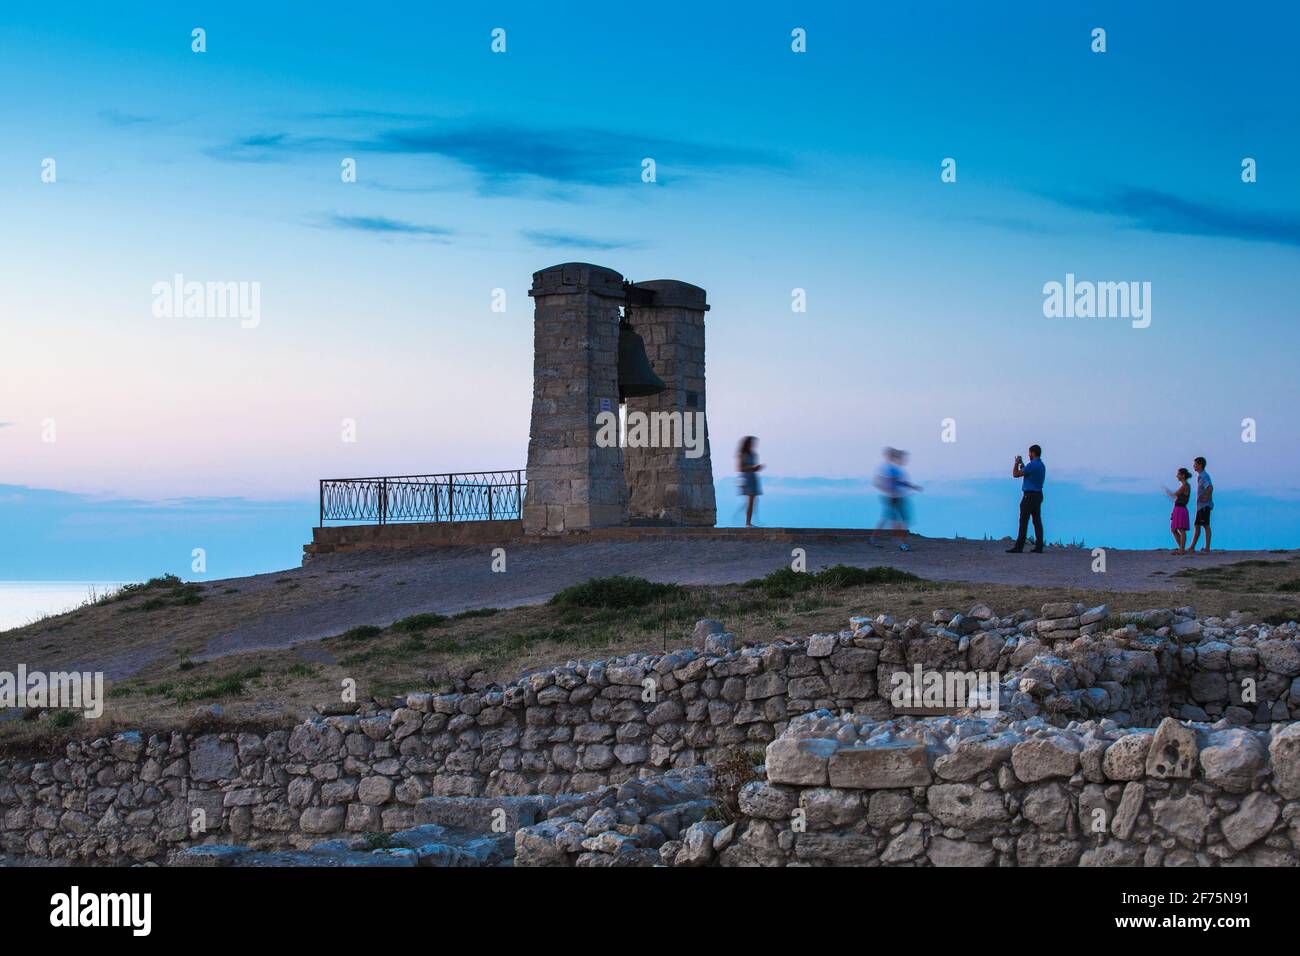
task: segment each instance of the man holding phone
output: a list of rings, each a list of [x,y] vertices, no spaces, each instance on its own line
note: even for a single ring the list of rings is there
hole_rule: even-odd
[[[1044,537],[1041,513],[1045,475],[1045,466],[1041,460],[1041,447],[1035,443],[1028,448],[1029,460],[1026,464],[1020,455],[1016,456],[1012,471],[1012,477],[1022,478],[1022,499],[1020,504],[1018,536],[1013,547],[1007,549],[1007,553],[1023,553],[1029,521],[1033,521],[1035,536],[1034,553],[1042,553],[1044,546]]]

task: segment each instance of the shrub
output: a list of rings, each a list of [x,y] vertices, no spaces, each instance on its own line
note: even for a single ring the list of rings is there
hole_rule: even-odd
[[[52,712],[48,717],[49,726],[55,729],[65,729],[73,725],[82,715],[78,712],[71,710],[61,709]]]
[[[339,636],[340,640],[351,642],[356,642],[374,637],[382,633],[383,629],[377,626],[371,625],[364,625],[351,628]]]
[[[452,616],[452,620],[460,620],[489,617],[499,613],[501,609],[495,608],[481,608],[477,609],[472,609],[460,612]]]
[[[191,606],[202,602],[202,586],[194,583],[186,584],[174,575],[165,575],[161,577],[152,578],[143,584],[130,584],[113,593],[107,600],[116,602],[147,594],[151,595],[137,606],[124,608],[123,611],[140,611],[147,612],[175,606]]]
[[[435,613],[420,613],[399,620],[392,626],[399,630],[410,632],[424,630],[441,626],[451,619],[446,616]]]
[[[839,564],[814,572],[797,572],[788,566],[778,569],[762,578],[753,579],[744,583],[743,587],[762,590],[770,596],[787,598],[815,588],[834,590],[871,585],[920,582],[921,578],[914,574],[887,566],[867,568],[861,568]]]
[[[841,565],[834,565],[816,573],[819,582],[825,582],[829,587],[838,588],[884,584],[910,583],[923,581],[920,577],[912,573],[888,566],[865,568]]]
[[[550,604],[561,607],[603,608],[618,609],[641,607],[658,600],[678,596],[683,590],[679,585],[656,583],[639,577],[613,576],[601,578],[593,578],[560,591],[550,599]]]

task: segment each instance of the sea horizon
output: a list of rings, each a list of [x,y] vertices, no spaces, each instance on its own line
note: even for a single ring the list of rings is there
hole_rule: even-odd
[[[73,610],[123,586],[127,581],[100,581],[44,580],[38,581],[0,580],[0,631],[23,626],[41,618]]]
[[[155,522],[134,502],[119,514],[111,502],[51,511],[39,528],[34,520],[25,529],[31,547],[22,566],[0,562],[0,631],[67,610],[122,584],[171,573],[187,581],[208,581],[282,571],[298,566],[315,523],[312,502],[239,502],[233,499],[214,503],[190,502],[199,534],[177,529],[175,506],[165,508],[166,520]],[[1116,490],[1060,481],[1048,486],[1044,509],[1046,543],[1131,550],[1163,549],[1174,544],[1168,530],[1169,503],[1157,485],[1146,491],[1129,483]],[[765,477],[755,517],[759,526],[799,528],[870,528],[880,520],[879,498],[869,478],[832,479]],[[964,482],[938,481],[912,497],[913,532],[929,538],[1002,539],[1016,534],[1018,485],[1007,479],[978,479]],[[1291,550],[1300,546],[1300,498],[1226,490],[1220,494],[1212,518],[1215,551]],[[717,528],[743,525],[743,503],[730,476],[716,480]],[[69,539],[95,507],[99,532],[70,549]],[[131,534],[102,535],[119,517],[130,522]],[[196,572],[194,549],[202,549],[204,572]],[[69,578],[56,576],[66,566]]]

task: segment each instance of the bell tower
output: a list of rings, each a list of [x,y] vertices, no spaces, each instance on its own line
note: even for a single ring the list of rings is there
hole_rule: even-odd
[[[672,280],[628,284],[617,271],[586,263],[565,263],[535,273],[529,294],[534,300],[534,383],[523,518],[524,533],[539,534],[634,524],[713,526],[716,514],[704,413],[704,289]],[[626,446],[617,424],[621,402],[627,415]]]

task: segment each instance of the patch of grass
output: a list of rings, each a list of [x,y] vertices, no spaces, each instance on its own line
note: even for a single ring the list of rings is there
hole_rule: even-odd
[[[443,654],[452,653],[462,650],[462,645],[453,638],[443,638],[433,641],[423,635],[417,635],[407,638],[398,643],[385,646],[376,646],[342,657],[338,664],[348,667],[369,663],[393,664],[403,662],[417,655],[428,652]]]
[[[105,599],[104,603],[117,603],[148,595],[142,602],[121,608],[122,612],[149,612],[171,607],[192,606],[203,602],[201,585],[192,583],[186,584],[173,574],[152,578],[142,584],[128,584]]]
[[[798,572],[789,567],[783,567],[761,578],[753,579],[742,584],[744,588],[760,590],[773,598],[790,598],[815,589],[834,590],[865,586],[912,583],[920,583],[924,580],[914,574],[887,566],[864,568],[842,565],[834,565],[815,572]]]
[[[172,574],[165,574],[158,577],[151,578],[144,582],[130,583],[104,596],[103,601],[108,602],[123,601],[148,591],[162,588],[167,589],[180,586],[183,582],[176,576]]]
[[[643,607],[651,603],[680,595],[683,591],[680,585],[656,583],[643,578],[626,576],[613,576],[601,578],[593,578],[560,591],[550,599],[549,604],[559,607],[569,607],[615,609]]]
[[[78,711],[65,709],[60,709],[52,712],[47,718],[50,728],[57,730],[68,729],[83,717]]]
[[[375,637],[383,633],[383,628],[372,625],[361,625],[349,629],[338,636],[338,639],[348,642],[357,642]]]
[[[178,704],[240,696],[246,692],[245,684],[263,675],[263,667],[257,666],[222,675],[194,678],[178,683],[163,682],[143,685],[137,688],[142,693],[158,695]],[[127,696],[132,690],[124,687],[118,696]],[[113,692],[118,692],[119,688],[115,687]]]
[[[1249,559],[1225,565],[1183,568],[1172,576],[1187,581],[1194,590],[1265,594],[1272,593],[1288,594],[1300,592],[1300,580],[1294,577],[1294,565],[1287,561]]]
[[[262,667],[254,667],[222,676],[189,682],[175,689],[170,696],[181,703],[238,696],[244,693],[245,684],[261,676],[263,672]]]
[[[435,613],[420,613],[399,620],[392,625],[394,629],[407,632],[420,631],[440,627],[448,622],[450,618],[444,615]]]
[[[836,588],[920,582],[924,579],[912,573],[888,566],[864,568],[840,565],[836,565],[817,572],[818,580]]]
[[[452,616],[451,620],[465,620],[489,617],[496,615],[502,611],[498,608],[480,608],[460,612]]]
[[[369,694],[377,700],[386,702],[394,698],[402,696],[414,690],[426,690],[425,682],[408,678],[381,678],[371,682],[369,686]]]

